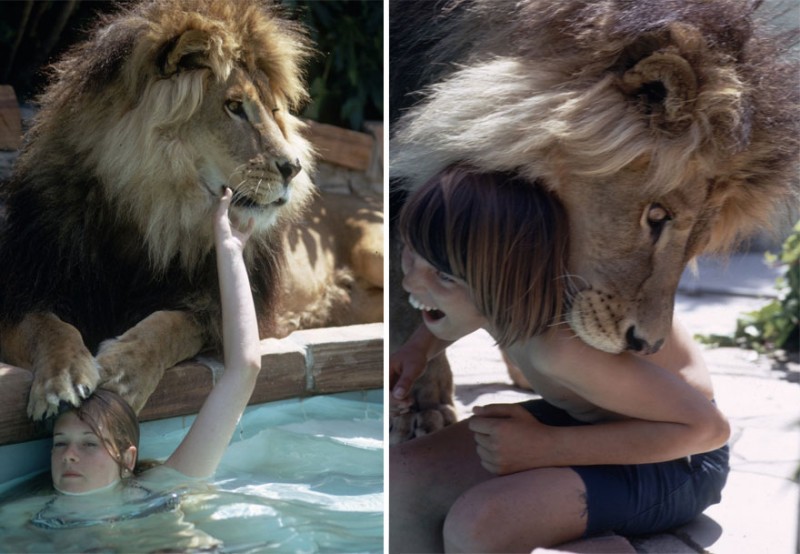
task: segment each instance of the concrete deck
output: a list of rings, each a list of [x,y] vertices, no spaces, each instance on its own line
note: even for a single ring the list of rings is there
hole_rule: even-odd
[[[715,554],[748,554],[753,553],[790,554],[800,552],[799,524],[800,502],[800,485],[795,475],[800,467],[800,364],[792,362],[780,366],[750,351],[733,348],[711,348],[706,351],[707,362],[712,371],[718,404],[730,419],[732,426],[731,472],[720,504],[711,507],[698,519],[669,533],[646,537],[628,537],[638,552],[652,554],[690,554],[708,552]],[[682,281],[676,301],[676,316],[693,334],[727,334],[733,332],[737,318],[741,313],[761,307],[774,292],[774,281],[780,269],[766,267],[760,254],[737,255],[723,263],[705,259],[700,261],[697,276],[687,272]],[[533,393],[514,387],[497,350],[487,334],[479,332],[456,343],[447,351],[455,373],[457,410],[461,419],[469,415],[473,406],[497,402],[515,402],[534,397]]]

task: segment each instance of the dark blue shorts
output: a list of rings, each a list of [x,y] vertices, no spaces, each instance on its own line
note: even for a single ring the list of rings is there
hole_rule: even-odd
[[[579,466],[570,467],[582,478],[586,488],[588,521],[585,536],[609,532],[625,535],[634,535],[661,532],[689,522],[711,505],[718,503],[729,471],[729,450],[727,445],[714,451],[676,460],[650,464]],[[521,404],[542,423],[553,426],[575,426],[589,424],[573,418],[565,411],[542,400],[532,400]]]

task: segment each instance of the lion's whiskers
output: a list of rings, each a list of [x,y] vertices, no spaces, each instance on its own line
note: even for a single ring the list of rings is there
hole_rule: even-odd
[[[564,309],[558,318],[553,319],[547,327],[556,327],[564,325],[570,327],[572,338],[578,338],[574,331],[572,331],[569,323],[570,318],[576,316],[580,317],[582,313],[580,309],[574,307],[574,301],[579,295],[581,291],[591,289],[591,286],[585,278],[576,274],[567,273],[559,277],[559,281],[564,281]],[[583,285],[583,289],[579,288],[578,281]]]
[[[234,176],[238,173],[242,173],[243,177],[237,184],[230,187],[232,190],[234,197],[236,197],[237,193],[240,193],[240,187],[247,182],[246,171],[247,163],[242,163],[233,169],[228,176],[227,181],[229,183],[233,180]]]
[[[232,192],[232,201],[240,199],[245,194],[241,191],[241,187],[247,182],[246,173],[246,168],[247,164],[240,164],[231,172],[228,178],[228,182],[230,182],[236,174],[242,172],[245,176],[235,185],[231,186]]]

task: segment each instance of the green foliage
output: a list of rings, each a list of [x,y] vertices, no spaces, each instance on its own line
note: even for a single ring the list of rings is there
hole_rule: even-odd
[[[285,0],[285,4],[293,11],[297,12],[301,21],[308,26],[319,53],[313,61],[309,69],[309,87],[312,99],[302,115],[314,120],[360,131],[364,120],[383,120],[383,2],[379,0],[337,0],[308,2],[304,0]]]
[[[732,336],[712,335],[698,338],[704,342],[721,346],[737,346],[755,350],[762,353],[769,353],[778,350],[798,351],[800,347],[800,220],[784,243],[780,257],[767,253],[766,257],[768,262],[773,263],[779,259],[786,267],[786,272],[775,281],[779,296],[761,309],[741,315],[737,322],[736,330]]]

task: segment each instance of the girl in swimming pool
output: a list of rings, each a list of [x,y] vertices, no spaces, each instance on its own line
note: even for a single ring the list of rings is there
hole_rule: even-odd
[[[228,210],[232,195],[231,190],[226,188],[215,213],[213,224],[222,309],[224,363],[226,370],[209,394],[185,438],[163,465],[189,477],[201,478],[210,476],[216,469],[231,438],[236,425],[251,396],[261,365],[255,309],[242,254],[253,227],[252,219],[240,230],[229,221]],[[136,415],[123,399],[111,392],[99,389],[79,407],[62,413],[55,422],[51,460],[51,473],[54,487],[63,494],[80,495],[112,488],[134,473],[137,461],[139,430]]]
[[[402,257],[403,283],[411,304],[422,312],[422,326],[390,359],[394,397],[402,399],[429,359],[458,339],[482,327],[490,333],[543,399],[517,405],[496,404],[475,409],[473,417],[435,433],[390,448],[390,548],[392,552],[524,551],[557,545],[581,551],[580,540],[601,533],[637,534],[660,531],[689,521],[718,499],[728,471],[727,441],[730,430],[726,419],[715,407],[710,379],[697,346],[676,322],[661,351],[646,357],[629,353],[614,355],[598,351],[581,342],[561,320],[565,293],[566,216],[555,198],[530,183],[506,174],[479,174],[461,166],[447,169],[411,194],[400,215],[399,228],[405,246]]]

